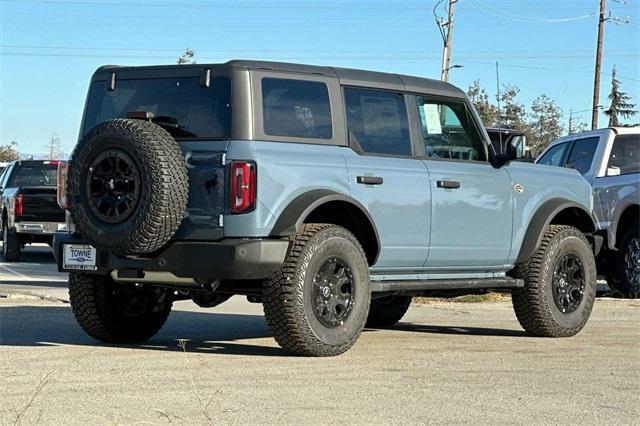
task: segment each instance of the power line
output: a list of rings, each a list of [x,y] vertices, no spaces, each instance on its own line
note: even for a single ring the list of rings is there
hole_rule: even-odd
[[[25,4],[69,5],[92,6],[114,6],[137,7],[161,7],[184,8],[214,8],[237,9],[298,9],[321,10],[428,10],[428,7],[420,6],[399,6],[394,4],[393,6],[375,6],[335,5],[318,4],[308,5],[290,3],[282,4],[265,4],[264,2],[247,4],[196,3],[190,3],[176,2],[176,3],[152,1],[146,2],[116,1],[95,1],[73,0],[0,0],[2,3]]]
[[[598,15],[598,12],[594,12],[589,14],[579,16],[556,18],[548,18],[522,15],[509,12],[503,9],[497,8],[487,4],[482,3],[478,0],[466,0],[465,4],[474,9],[491,15],[521,22],[538,23],[546,23],[550,24],[557,23],[565,23],[589,18]]]
[[[587,73],[591,74],[591,71],[582,69],[567,69],[547,67],[533,66],[522,65],[514,64],[505,64],[501,62],[500,65],[502,67],[527,69],[542,70],[561,72],[574,73]],[[456,57],[456,61],[495,66],[495,63],[491,62],[472,60],[457,58]],[[621,79],[633,81],[640,81],[638,78],[626,77],[618,75]],[[602,72],[605,74],[611,76],[611,73]]]

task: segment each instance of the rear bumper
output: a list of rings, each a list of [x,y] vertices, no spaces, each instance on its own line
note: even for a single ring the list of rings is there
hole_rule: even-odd
[[[62,231],[66,229],[66,226],[64,222],[15,222],[14,225],[16,233],[22,234],[43,235],[52,235],[59,231]]]
[[[117,275],[128,279],[137,278],[144,279],[147,273],[156,272],[168,272],[178,277],[205,281],[216,279],[263,279],[275,272],[282,266],[289,250],[290,241],[279,239],[225,239],[217,242],[189,242],[183,241],[171,243],[160,252],[149,257],[116,256],[108,252],[97,250],[96,271],[78,271],[80,272],[104,275],[111,274],[115,271]],[[54,252],[59,272],[73,272],[63,268],[62,256],[63,244],[89,244],[76,234],[61,232],[54,234]]]

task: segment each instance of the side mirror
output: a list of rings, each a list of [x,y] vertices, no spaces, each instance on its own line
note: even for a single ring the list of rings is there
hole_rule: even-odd
[[[621,173],[621,171],[619,167],[612,166],[607,168],[606,176],[619,176]]]

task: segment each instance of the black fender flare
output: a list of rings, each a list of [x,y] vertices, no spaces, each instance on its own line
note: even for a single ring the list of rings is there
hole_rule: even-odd
[[[530,221],[524,236],[516,262],[519,263],[524,261],[531,257],[539,246],[543,236],[553,219],[561,212],[569,208],[577,208],[588,216],[591,223],[592,233],[596,228],[591,213],[579,204],[569,200],[561,198],[554,198],[543,203],[537,210]]]
[[[278,237],[294,235],[302,226],[306,218],[318,207],[326,203],[333,201],[342,201],[350,204],[360,210],[369,221],[374,231],[379,250],[381,246],[379,234],[373,218],[365,207],[358,201],[346,195],[327,189],[312,190],[300,195],[290,202],[279,216],[271,231],[270,236],[276,236]]]

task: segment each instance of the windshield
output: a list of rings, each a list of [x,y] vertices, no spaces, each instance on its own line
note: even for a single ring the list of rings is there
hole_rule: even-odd
[[[89,94],[83,129],[83,135],[99,124],[112,118],[126,118],[128,113],[138,111],[151,112],[154,117],[153,121],[164,128],[176,138],[203,138],[228,139],[230,131],[230,80],[226,78],[213,78],[211,87],[203,87],[198,77],[183,77],[177,78],[141,79],[118,80],[114,91],[106,91],[106,83],[100,81],[92,83]]]
[[[56,186],[57,180],[57,163],[46,164],[44,163],[23,163],[20,165],[15,167],[10,181],[7,187],[23,187],[46,186]]]

